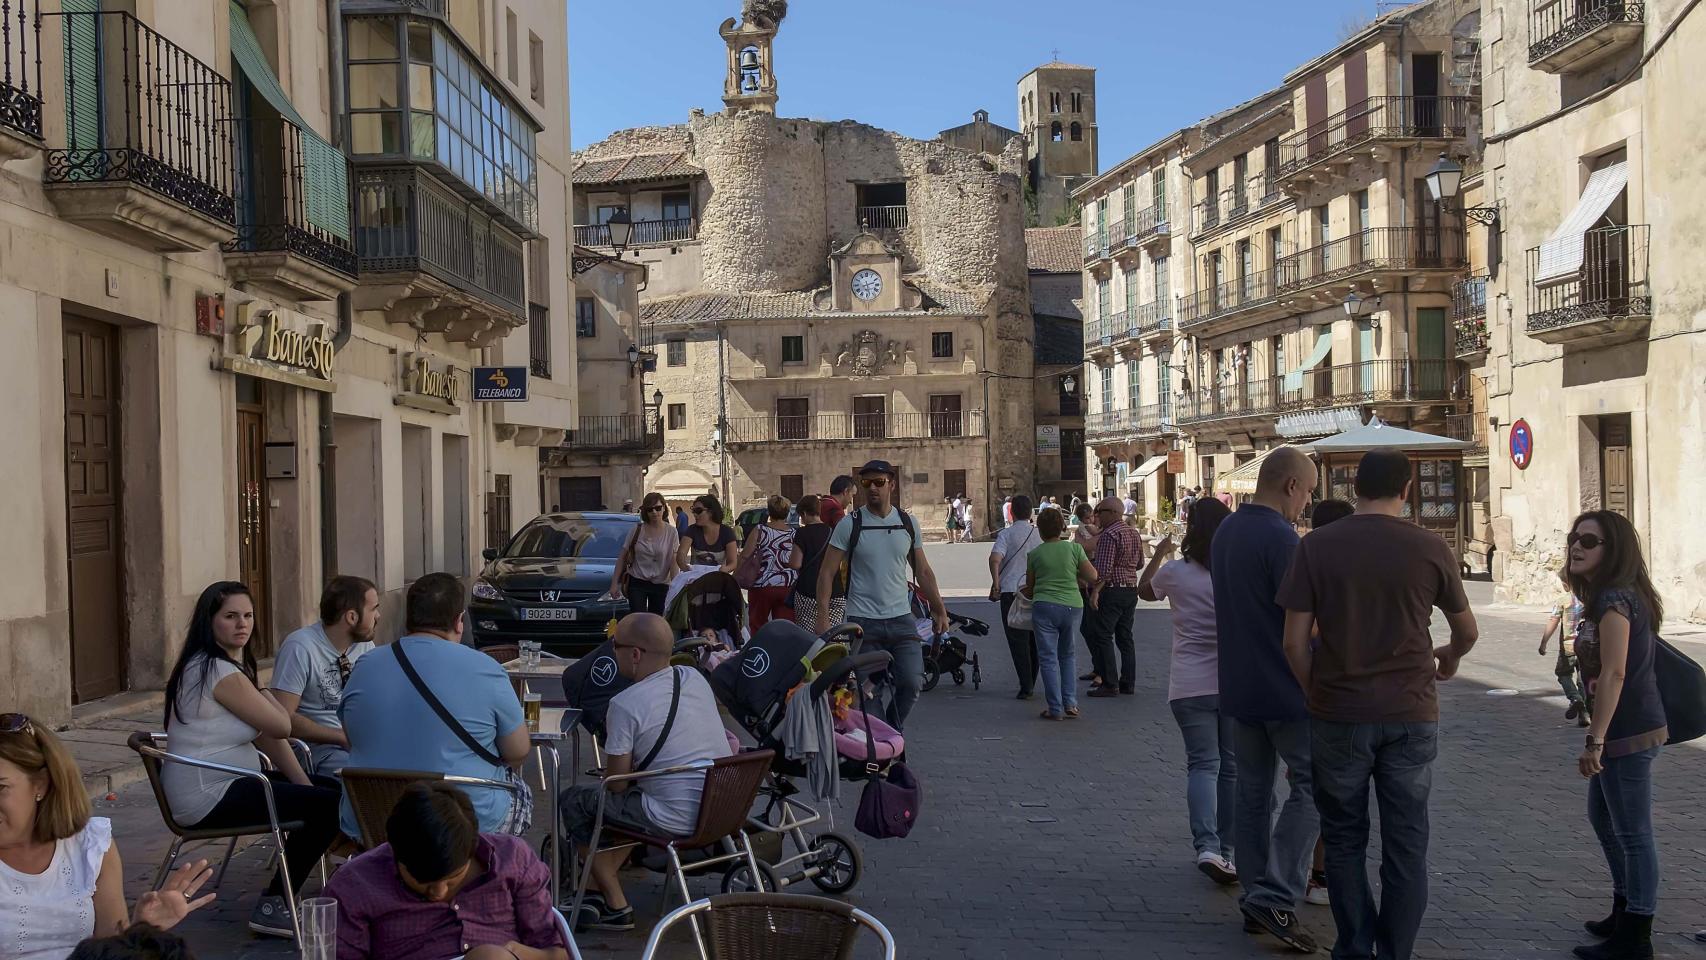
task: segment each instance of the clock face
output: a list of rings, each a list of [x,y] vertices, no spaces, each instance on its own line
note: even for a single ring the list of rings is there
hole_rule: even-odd
[[[873,270],[867,269],[861,269],[851,278],[851,289],[854,296],[863,301],[869,302],[874,300],[881,294],[883,283],[881,276]]]

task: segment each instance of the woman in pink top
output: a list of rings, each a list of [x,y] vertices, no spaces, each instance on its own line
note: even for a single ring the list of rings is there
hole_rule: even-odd
[[[1238,880],[1232,857],[1235,773],[1231,721],[1219,711],[1217,631],[1209,555],[1215,532],[1230,511],[1216,499],[1199,500],[1190,511],[1180,559],[1162,563],[1175,549],[1170,535],[1159,544],[1139,579],[1138,594],[1144,601],[1170,600],[1173,634],[1168,700],[1186,746],[1188,772],[1187,803],[1198,869],[1219,884],[1230,885]]]

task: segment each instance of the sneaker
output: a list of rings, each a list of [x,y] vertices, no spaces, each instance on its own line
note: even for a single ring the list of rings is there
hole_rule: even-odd
[[[1312,871],[1309,877],[1305,899],[1308,904],[1324,906],[1329,905],[1330,901],[1326,875],[1323,871]]]
[[[1571,700],[1565,713],[1565,720],[1575,720],[1583,712],[1582,703],[1578,700]]]
[[[1241,909],[1246,919],[1254,921],[1266,932],[1274,936],[1292,950],[1303,954],[1312,954],[1318,951],[1318,944],[1302,927],[1295,913],[1289,910],[1248,905],[1243,905]]]
[[[1097,698],[1107,698],[1120,696],[1118,692],[1113,686],[1103,685],[1090,689],[1085,696]]]
[[[617,911],[609,907],[602,898],[589,896],[583,900],[574,925],[577,931],[613,931],[617,932],[630,931],[635,928],[634,911],[630,905]]]
[[[1218,885],[1230,885],[1236,883],[1238,878],[1235,866],[1222,856],[1211,851],[1203,851],[1196,856],[1196,867]]]
[[[289,939],[293,939],[295,935],[288,903],[283,895],[262,895],[252,910],[248,925],[251,930],[260,934]]]
[[[1584,728],[1590,725],[1591,719],[1585,708],[1576,719],[1577,726]]]

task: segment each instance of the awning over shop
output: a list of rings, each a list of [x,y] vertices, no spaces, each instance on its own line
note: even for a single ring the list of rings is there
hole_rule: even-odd
[[[1276,421],[1276,430],[1282,437],[1290,439],[1322,437],[1357,428],[1363,425],[1361,407],[1352,406],[1328,409],[1301,411],[1283,415]]]
[[[1304,373],[1322,363],[1331,353],[1332,344],[1331,325],[1324,325],[1317,328],[1315,346],[1299,367],[1284,374],[1283,389],[1289,393],[1301,390]]]
[[[1582,268],[1584,253],[1584,234],[1596,224],[1627,187],[1628,179],[1627,162],[1619,161],[1592,172],[1576,205],[1560,225],[1539,247],[1539,264],[1533,283],[1544,284],[1577,275]]]
[[[1232,471],[1217,478],[1214,485],[1217,492],[1248,495],[1255,493],[1257,480],[1263,461],[1276,450],[1288,445],[1280,445],[1264,451],[1253,459],[1237,467]]]
[[[1142,463],[1137,469],[1133,478],[1137,481],[1142,481],[1153,475],[1166,465],[1167,457],[1163,455],[1152,457]]]
[[[1468,442],[1388,425],[1377,420],[1372,423],[1303,445],[1306,451],[1317,455],[1329,453],[1354,453],[1380,449],[1400,450],[1407,453],[1459,452],[1473,446]]]

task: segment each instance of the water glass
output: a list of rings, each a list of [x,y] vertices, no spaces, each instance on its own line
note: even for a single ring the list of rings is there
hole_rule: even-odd
[[[299,901],[298,910],[301,933],[300,947],[302,960],[336,960],[337,900],[325,897],[316,897]]]

